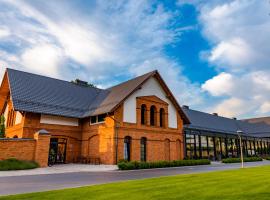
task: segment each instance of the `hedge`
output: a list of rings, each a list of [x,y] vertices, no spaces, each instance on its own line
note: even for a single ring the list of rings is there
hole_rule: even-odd
[[[241,161],[241,159],[239,158],[225,158],[227,159],[222,159],[222,163],[240,163]],[[262,161],[264,160],[260,157],[245,157],[244,160],[244,162],[253,162]]]
[[[211,162],[207,159],[201,159],[199,160],[181,160],[167,161],[149,162],[142,162],[134,161],[128,162],[123,160],[118,162],[118,168],[121,170],[130,170],[143,169],[158,168],[173,167],[186,166],[205,165],[209,165],[210,163]]]
[[[26,161],[18,160],[14,158],[9,158],[11,159],[8,159],[0,161],[0,171],[17,170],[29,169],[33,169],[39,167],[39,166],[36,162],[30,161]]]

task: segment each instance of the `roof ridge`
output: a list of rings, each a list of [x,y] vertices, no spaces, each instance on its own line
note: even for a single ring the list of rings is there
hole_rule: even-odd
[[[122,85],[129,82],[130,81],[132,81],[140,78],[144,76],[149,76],[154,74],[157,73],[157,70],[154,70],[143,74],[139,76],[137,76],[133,78],[127,80],[118,84],[105,89],[106,90],[110,90],[115,87]]]

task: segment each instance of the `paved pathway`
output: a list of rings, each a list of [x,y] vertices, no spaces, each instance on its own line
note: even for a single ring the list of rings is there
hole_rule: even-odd
[[[142,170],[122,171],[115,171],[93,172],[77,172],[57,174],[33,175],[22,176],[0,177],[0,195],[24,193],[53,190],[58,189],[77,187],[81,186],[98,184],[121,181],[128,180],[141,179],[155,177],[174,175],[181,174],[187,174],[204,172],[226,170],[236,169],[241,166],[238,164],[227,164],[213,163],[212,165],[206,166],[179,167],[175,168],[153,169]],[[246,163],[246,167],[250,167],[266,165],[270,165],[270,161],[262,161],[264,162]]]
[[[40,168],[33,169],[29,170],[25,170],[5,171],[0,171],[0,178],[2,177],[17,176],[34,175],[53,174],[67,173],[78,172],[96,172],[113,171],[118,169],[119,168],[115,165],[98,165],[78,164],[60,164],[58,165],[53,165],[52,167]]]

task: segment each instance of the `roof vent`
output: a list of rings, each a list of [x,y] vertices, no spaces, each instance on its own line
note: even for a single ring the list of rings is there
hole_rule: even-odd
[[[76,84],[80,86],[83,86],[88,87],[89,86],[88,82],[80,80],[81,79],[77,79],[73,82]]]
[[[182,108],[187,109],[189,109],[189,106],[187,105],[183,105]]]
[[[218,116],[218,113],[213,113],[214,116]]]

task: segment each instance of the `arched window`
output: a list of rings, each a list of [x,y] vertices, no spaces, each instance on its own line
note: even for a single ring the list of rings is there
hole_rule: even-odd
[[[160,110],[160,127],[164,127],[165,125],[165,111],[162,107]]]
[[[156,124],[156,107],[155,106],[151,106],[150,109],[150,124],[151,126],[155,126]]]
[[[141,140],[140,144],[141,142],[141,149],[140,147],[141,151],[141,161],[144,161],[145,163],[146,159],[146,143],[147,139],[144,137],[142,137]]]
[[[131,159],[131,138],[130,136],[126,136],[124,139],[124,159],[128,161],[132,160]]]
[[[147,110],[146,106],[147,105],[143,104],[141,106],[141,124],[146,125],[146,121],[147,117],[146,118]]]
[[[165,139],[164,146],[165,159],[166,161],[170,161],[170,140],[169,139]]]
[[[14,138],[18,138],[18,136],[16,135],[14,136],[12,137]]]

